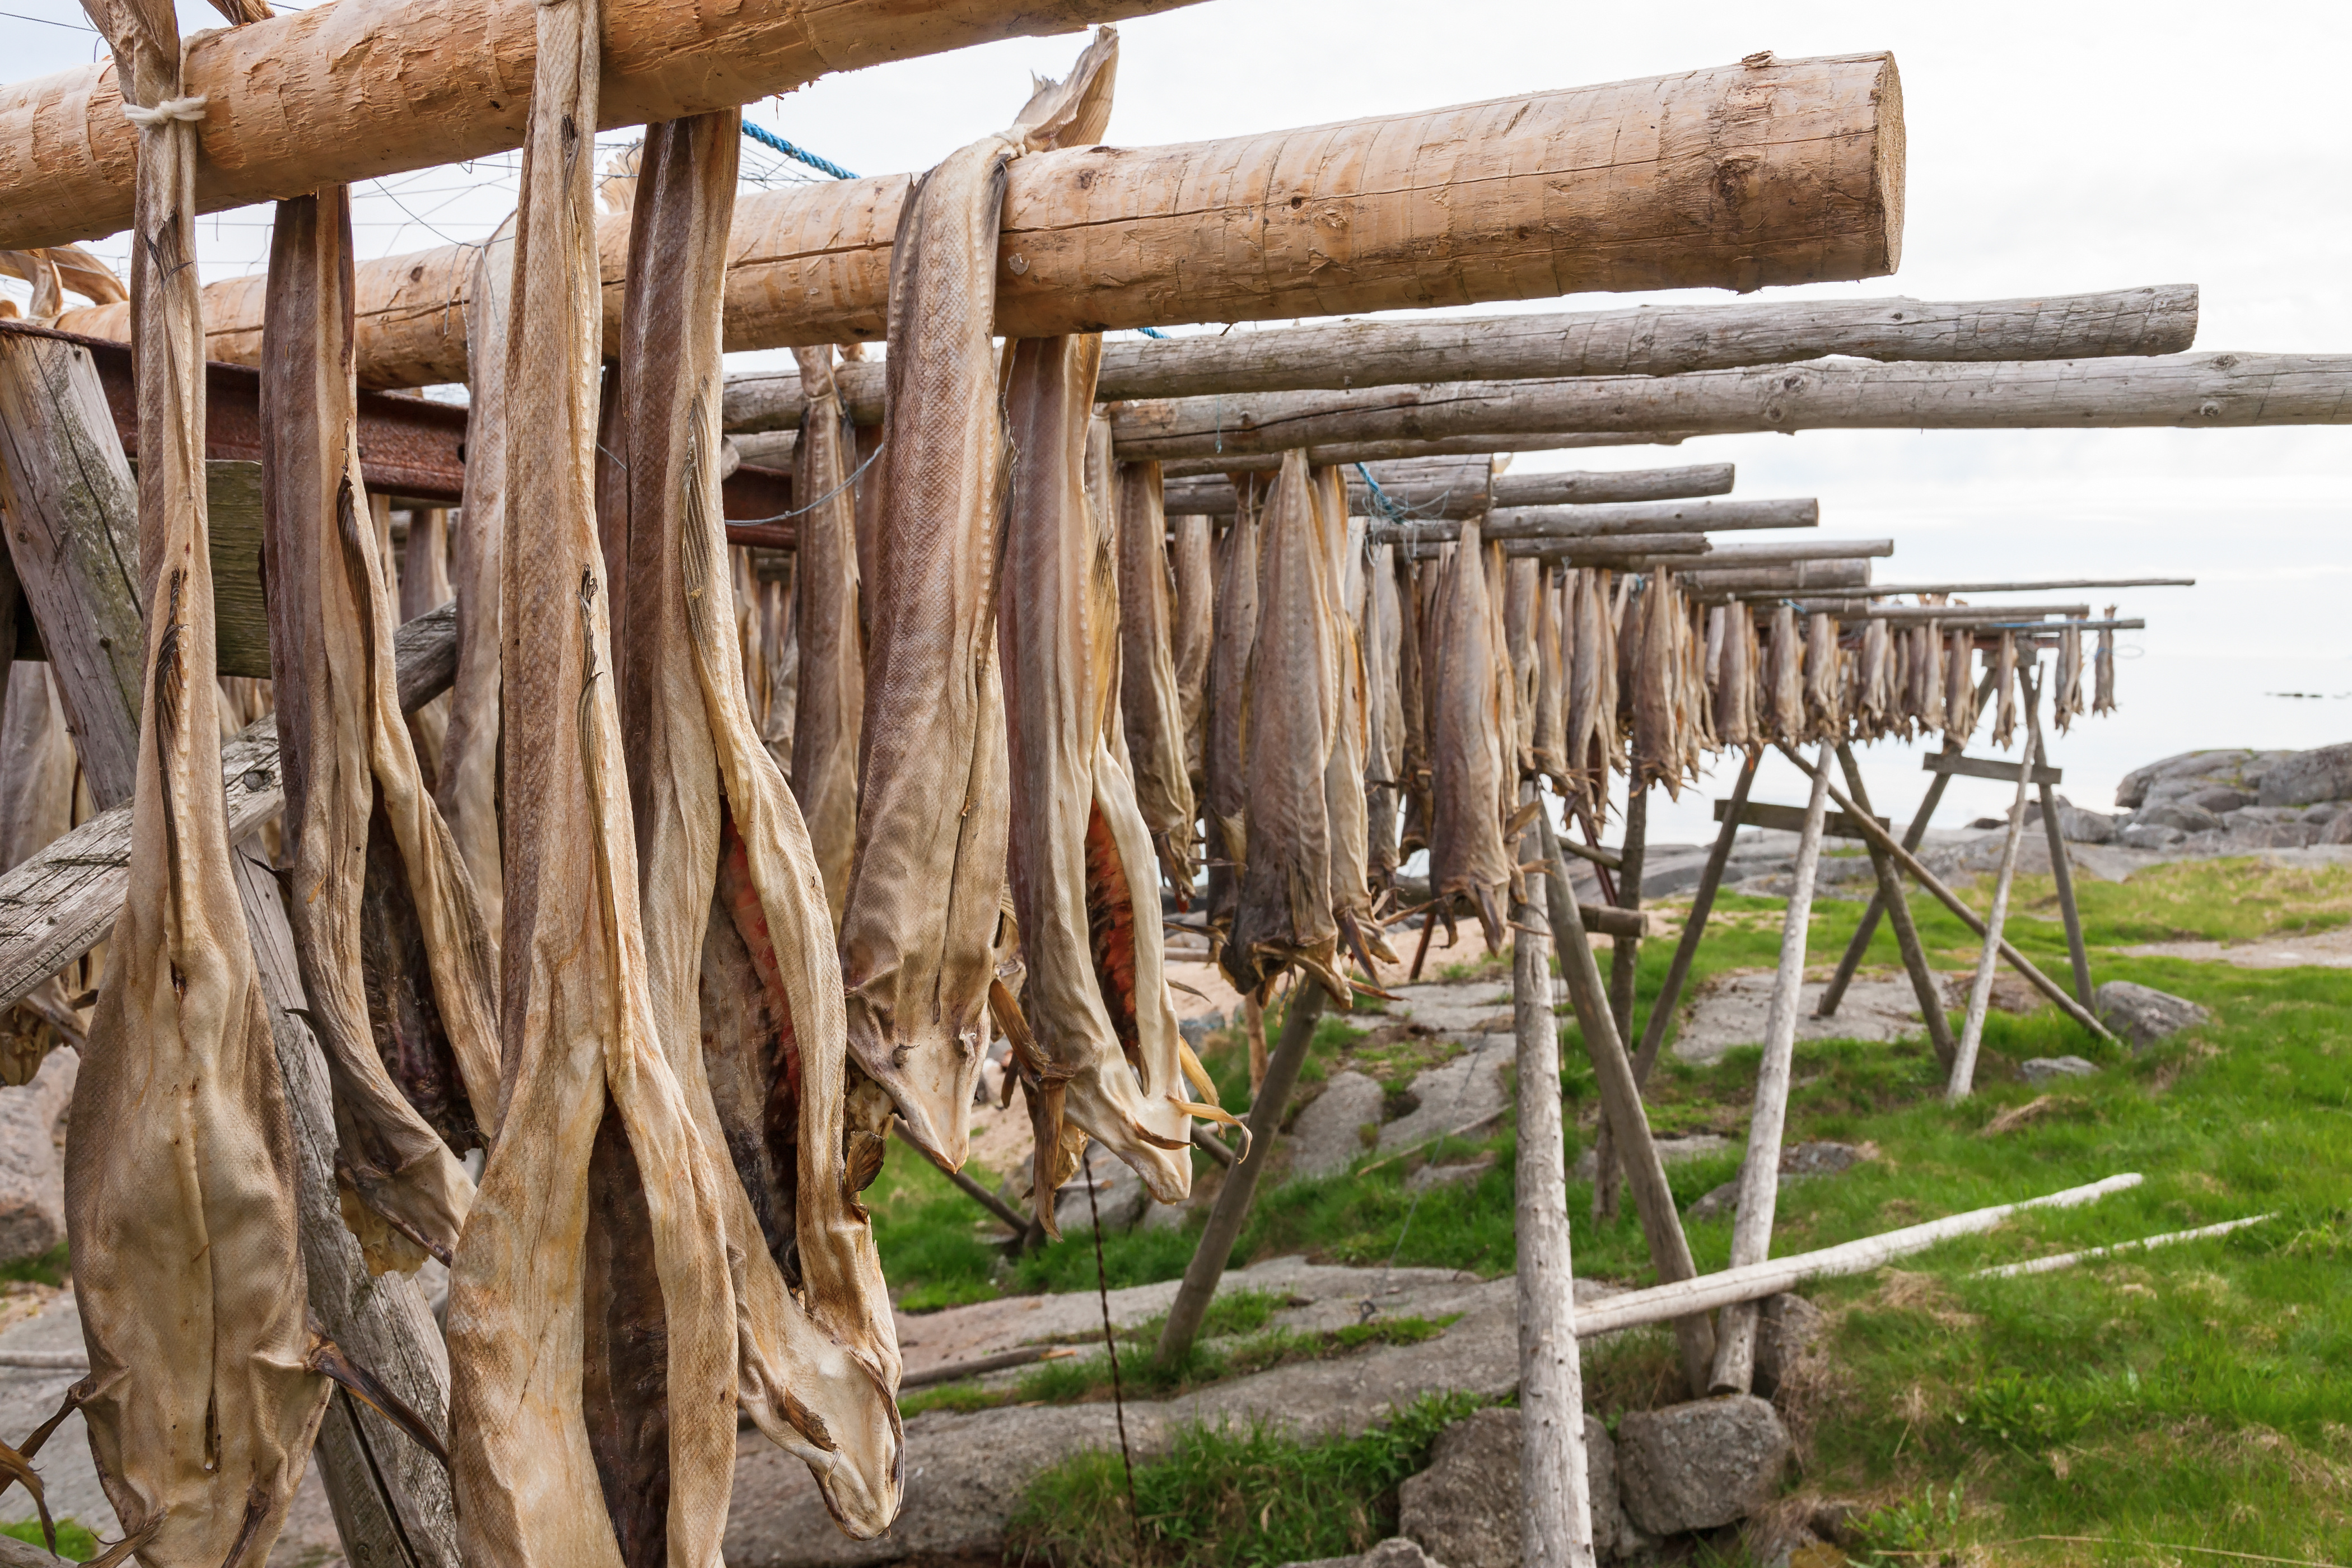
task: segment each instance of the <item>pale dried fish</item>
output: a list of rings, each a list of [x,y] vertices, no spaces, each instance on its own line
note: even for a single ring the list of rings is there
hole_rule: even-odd
[[[1256,476],[1236,475],[1237,514],[1222,544],[1209,679],[1210,710],[1207,726],[1205,815],[1208,832],[1207,916],[1213,949],[1220,957],[1234,928],[1246,859],[1248,784],[1243,731],[1249,662],[1257,627],[1258,580],[1261,532]]]
[[[1196,514],[1171,519],[1173,588],[1171,652],[1189,780],[1197,811],[1206,805],[1206,752],[1211,652],[1214,637],[1215,559],[1211,519]]]
[[[1405,705],[1401,680],[1403,620],[1394,546],[1383,544],[1370,550],[1359,634],[1363,650],[1367,689],[1367,729],[1364,763],[1367,818],[1367,871],[1375,892],[1392,887],[1399,863],[1399,810],[1405,737]]]
[[[2084,711],[2083,693],[2083,636],[2079,621],[2069,619],[2061,634],[2053,681],[2053,715],[2057,729],[2063,733],[2070,730],[2074,721]]]
[[[1490,952],[1499,948],[1507,913],[1505,901],[1514,868],[1503,840],[1502,792],[1511,773],[1507,757],[1507,700],[1495,655],[1493,579],[1499,575],[1499,546],[1482,543],[1477,521],[1465,521],[1458,542],[1441,564],[1430,679],[1433,698],[1431,754],[1434,811],[1429,854],[1431,892],[1438,900],[1466,900],[1479,920]]]
[[[1157,462],[1118,464],[1116,479],[1120,701],[1127,761],[1134,780],[1137,803],[1179,910],[1188,909],[1193,882],[1192,828],[1195,808],[1186,752],[1183,702],[1174,660],[1174,615],[1162,510],[1160,466]]]
[[[2017,666],[2018,647],[2014,631],[2005,630],[2000,633],[1993,668],[1994,696],[1997,703],[1995,720],[1990,738],[1995,748],[2006,750],[2014,741],[2019,716]]]
[[[1844,696],[1846,688],[1837,622],[1831,615],[1818,612],[1810,616],[1803,669],[1805,721],[1808,739],[1842,738],[1845,721]]]
[[[795,350],[806,404],[795,452],[793,494],[797,507],[793,627],[799,643],[792,721],[792,787],[817,854],[834,925],[840,925],[856,841],[859,752],[866,697],[866,652],[859,620],[860,588],[855,496],[850,491],[845,447],[851,440],[836,392],[831,348]]]
[[[2116,629],[2111,624],[2100,628],[2094,657],[2095,688],[2092,713],[2102,715],[2115,710],[2116,705],[2115,691],[2116,669]],[[2109,622],[2114,621],[2117,605],[2108,605],[2103,617]]]
[[[1555,571],[1549,563],[1542,563],[1534,631],[1535,668],[1532,694],[1532,770],[1551,780],[1556,789],[1569,789],[1566,726],[1568,647],[1568,600],[1572,591],[1566,573]]]
[[[1398,962],[1382,937],[1369,881],[1371,857],[1370,819],[1365,781],[1372,701],[1360,624],[1365,588],[1361,521],[1351,521],[1332,531],[1342,545],[1344,563],[1330,638],[1337,653],[1337,724],[1324,778],[1329,840],[1329,895],[1333,916],[1345,946],[1375,985],[1381,979],[1378,963]],[[1345,496],[1336,467],[1318,470],[1326,519],[1343,519]]]

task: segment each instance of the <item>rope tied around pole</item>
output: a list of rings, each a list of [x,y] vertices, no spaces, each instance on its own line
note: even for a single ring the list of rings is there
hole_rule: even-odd
[[[173,122],[194,122],[205,119],[209,95],[194,95],[164,100],[150,109],[126,101],[122,106],[125,118],[142,130],[162,129]]]

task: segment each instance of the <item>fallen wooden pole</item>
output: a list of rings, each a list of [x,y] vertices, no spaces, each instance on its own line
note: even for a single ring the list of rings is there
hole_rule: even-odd
[[[1596,961],[1577,915],[1578,904],[1556,835],[1547,816],[1538,818],[1545,874],[1547,910],[1560,968],[1601,1093],[1604,1122],[1621,1153],[1654,1270],[1663,1280],[1687,1279],[1697,1273],[1646,1116],[1622,1034],[1616,1028]],[[1702,1312],[1677,1320],[1675,1331],[1686,1381],[1695,1397],[1703,1392],[1716,1350],[1714,1330]],[[1532,1137],[1523,1121],[1519,1137],[1523,1149]],[[1560,1136],[1555,1129],[1549,1144],[1558,1149]],[[1519,1081],[1529,1081],[1523,1067]]]
[[[1534,923],[1538,912],[1524,901],[1513,910],[1513,1020],[1518,1118],[1515,1179],[1516,1296],[1521,1425],[1521,1563],[1534,1568],[1582,1568],[1594,1563],[1589,1505],[1580,1358],[1575,1331],[1571,1232],[1567,1208],[1559,1031],[1552,1010],[1549,944]],[[1531,833],[1520,841],[1519,859],[1539,846]],[[1533,786],[1521,785],[1522,801],[1537,799]]]
[[[1319,984],[1302,974],[1293,988],[1277,1043],[1270,1054],[1262,1082],[1256,1087],[1246,1123],[1250,1136],[1248,1152],[1226,1172],[1201,1237],[1171,1308],[1157,1347],[1158,1357],[1165,1365],[1180,1363],[1191,1351],[1245,1220],[1255,1186],[1272,1155],[1282,1121],[1327,998]]]
[[[2057,1271],[2096,1258],[2219,1237],[2277,1217],[2274,1211],[2240,1219],[2115,1244],[1979,1269],[1968,1277],[1971,1279],[2008,1278]]]
[[[520,148],[537,51],[530,5],[522,0],[339,0],[336,5],[190,36],[185,50],[184,91],[206,100],[195,210],[204,213]],[[618,0],[604,13],[600,131],[732,108],[845,70],[1016,37],[1063,34],[1088,24],[1172,9],[1183,0],[1049,0],[1044,5],[990,0],[857,0],[814,8],[784,0],[744,0],[719,9]],[[0,249],[26,249],[107,236],[128,226],[134,141],[111,70],[95,64],[0,88]]]
[[[1583,1338],[1662,1322],[1777,1294],[1809,1279],[1865,1273],[1895,1259],[1921,1251],[1946,1240],[1994,1229],[2015,1214],[2034,1208],[2076,1206],[2140,1184],[2143,1176],[2132,1172],[2042,1196],[1968,1212],[1832,1247],[1618,1295],[1577,1310],[1577,1329]]]
[[[2009,900],[2023,837],[2024,816],[2038,753],[2031,740],[2024,747],[2016,773],[2014,797],[2008,819],[1992,895],[1983,931],[1983,947],[1973,976],[1962,1029],[1949,1073],[1946,1099],[1955,1103],[1969,1096],[2000,949]],[[2029,711],[2038,702],[2038,689],[2031,668],[2021,668],[2018,677]]]
[[[1864,837],[1884,847],[1903,870],[1946,906],[1965,925],[1981,938],[1986,926],[1961,900],[1874,819],[1860,816]],[[2043,973],[2003,937],[1999,951],[2013,969],[2074,1020],[2103,1040],[2115,1041],[2116,1036],[2102,1021]],[[1830,787],[1831,798],[1850,816],[1858,812],[1853,802],[1833,785]],[[1809,774],[1813,771],[1786,745],[1775,747],[1797,767]]]
[[[1895,865],[1885,849],[1874,841],[1868,845],[1877,887],[1875,899],[1858,934],[1858,947],[1866,949],[1869,931],[1875,925],[1875,911],[1885,910],[1895,935],[1898,950],[1940,1068],[1948,1074],[1957,1054],[1938,981],[1928,965]],[[1835,747],[1841,766],[1854,800],[1867,813],[1869,802],[1859,764],[1850,743],[1842,740]],[[1841,995],[1852,975],[1860,952],[1851,945],[1831,984]],[[1835,1012],[1835,1003],[1827,987],[1814,1016],[1826,1018]],[[1922,807],[1914,826],[1922,827],[1933,800]],[[1916,843],[1916,835],[1906,835],[1906,843]]]
[[[1832,362],[1675,376],[1442,384],[1354,394],[1297,393],[1127,403],[1111,414],[1122,457],[1168,458],[1202,455],[1214,444],[1229,453],[1397,438],[1487,437],[1514,432],[1672,430],[1683,435],[1834,428],[1945,429],[2134,427],[2212,428],[2352,423],[2352,355],[2200,353],[2159,357],[1970,363]]]
[[[1034,1345],[956,1363],[951,1363],[905,1373],[898,1382],[900,1391],[940,1385],[1047,1361],[1075,1357],[1079,1352],[1067,1346]]]
[[[1730,1261],[1734,1268],[1763,1262],[1769,1257],[1777,1206],[1779,1173],[1812,900],[1827,805],[1829,744],[1823,743],[1819,752],[1786,903],[1779,961],[1769,1004],[1749,1130],[1739,1177]],[[1708,1390],[1713,1394],[1747,1394],[1751,1384],[1758,1312],[1751,1303],[1727,1308],[1719,1317],[1717,1352]]]
[[[1693,903],[1657,998],[1654,1004],[1632,1064],[1636,1089],[1645,1081],[1657,1058],[1695,960],[1738,833],[1760,757],[1760,751],[1745,752],[1725,815],[1693,897]]]
[[[1405,114],[1163,147],[1072,149],[1022,157],[1009,170],[999,249],[996,331],[1014,337],[1455,305],[1598,289],[1760,286],[1885,275],[1899,259],[1903,179],[1900,84],[1891,56],[1871,55],[1740,64]],[[749,194],[736,205],[725,298],[728,351],[882,340],[898,216],[918,176],[900,174]],[[463,381],[473,247],[450,247],[364,264],[357,270],[358,374],[364,386]],[[44,207],[79,236],[119,228],[99,181],[70,155],[36,170],[38,150],[128,135],[116,110],[95,100],[56,136],[34,133],[0,101],[0,212],[19,211],[37,180]],[[205,290],[209,357],[250,363],[258,351],[259,287],[230,279]],[[703,109],[756,100],[787,82],[753,79],[704,47],[667,56],[672,67],[713,79]],[[485,83],[447,99],[408,82],[384,97],[429,105],[501,103],[501,146],[519,142],[523,96]],[[616,213],[599,225],[607,343],[617,330],[629,218]],[[223,142],[244,76],[198,72],[217,98],[207,151],[215,166],[242,166],[243,152]],[[918,16],[905,22],[900,52],[958,47],[986,33]],[[288,167],[269,182],[270,195],[386,171]],[[688,111],[616,89],[604,110],[628,124]],[[341,83],[320,92],[320,147],[347,140]],[[1147,5],[1091,6],[1066,0],[1051,7],[1055,29]],[[68,330],[123,336],[107,307],[69,314]],[[698,12],[640,1],[624,15],[675,16],[674,28],[699,27]],[[397,43],[401,59],[465,58],[464,49],[430,52],[412,31]],[[262,55],[268,113],[278,115],[284,64]],[[404,168],[498,150],[436,145]],[[872,27],[885,0],[861,0],[850,24]],[[0,228],[0,248],[27,245],[23,222]],[[328,31],[344,6],[291,23]],[[975,5],[999,33],[1016,30],[999,12]],[[1213,415],[1198,456],[1219,454]]]

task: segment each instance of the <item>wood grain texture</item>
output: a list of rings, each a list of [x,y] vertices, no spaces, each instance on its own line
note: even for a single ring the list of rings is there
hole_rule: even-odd
[[[1357,443],[1313,444],[1305,448],[1310,466],[1338,466],[1460,455],[1494,455],[1634,445],[1678,445],[1684,436],[1675,432],[1653,432],[1630,435],[1569,433],[1452,437],[1426,441],[1408,438]],[[1173,479],[1245,472],[1272,473],[1280,464],[1280,453],[1235,452],[1162,461],[1163,477]]]
[[[1491,437],[1504,433],[1670,431],[1682,435],[1822,428],[2243,427],[2252,426],[2352,423],[2352,355],[2225,353],[1976,363],[1809,362],[1801,364],[1673,376],[1440,384],[1353,394],[1302,393],[1126,403],[1113,411],[1115,435],[1121,458],[1179,458],[1339,443]]]
[[[1392,116],[1150,149],[1077,148],[1020,160],[1007,187],[996,270],[998,333],[1027,338],[1148,325],[1276,319],[1669,287],[1752,288],[1884,275],[1900,259],[1904,147],[1899,82],[1891,55],[1876,54],[1718,68]],[[727,350],[880,340],[884,336],[889,247],[914,175],[899,174],[747,195],[736,214],[726,298]],[[358,271],[360,380],[376,387],[463,380],[470,251],[456,246],[371,263]],[[208,353],[251,363],[260,319],[258,284],[232,279],[207,289]],[[599,228],[608,348],[617,329],[628,221],[614,214]],[[69,313],[59,324],[71,331],[121,337],[118,306]],[[520,89],[489,91],[518,126]],[[1125,0],[1095,7],[1104,16],[1150,8]],[[26,179],[0,161],[0,192]],[[11,131],[7,100],[0,99],[0,143]]]
[[[126,804],[98,815],[0,878],[0,1008],[13,1005],[40,983],[104,939],[123,902],[130,838],[130,812]],[[238,840],[280,810],[284,798],[278,766],[275,716],[263,719],[222,745],[222,769],[230,837]],[[401,627],[396,645],[402,708],[411,711],[449,687],[457,652],[454,612],[446,607]]]
[[[196,210],[208,212],[415,168],[511,151],[521,145],[536,52],[532,0],[341,0],[334,4],[189,38],[184,90],[208,96]],[[1013,37],[1058,35],[1094,23],[1173,8],[1185,0],[753,0],[704,6],[631,0],[613,5],[603,39],[602,130],[730,108],[841,71]],[[134,141],[110,66],[93,65],[0,88],[0,248],[22,249],[109,235],[129,225]]]

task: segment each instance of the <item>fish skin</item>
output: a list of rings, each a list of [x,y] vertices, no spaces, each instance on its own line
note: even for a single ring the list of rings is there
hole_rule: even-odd
[[[834,924],[839,927],[856,840],[858,755],[865,705],[865,646],[859,617],[860,590],[856,497],[847,488],[847,439],[834,374],[832,349],[794,350],[807,401],[795,453],[793,493],[798,504],[793,617],[799,649],[792,734],[792,787],[818,854]]]
[[[1332,516],[1300,452],[1286,453],[1264,507],[1255,628],[1245,679],[1240,736],[1245,762],[1248,851],[1232,935],[1219,960],[1238,991],[1261,994],[1281,972],[1297,963],[1319,979],[1334,998],[1346,998],[1349,989],[1336,975],[1337,927],[1331,908],[1331,840],[1325,778],[1338,733],[1339,700],[1331,530],[1344,528],[1344,512]]]
[[[1803,678],[1803,705],[1809,739],[1841,736],[1844,724],[1844,701],[1847,681],[1835,619],[1824,612],[1811,615],[1807,627]]]
[[[1206,816],[1209,837],[1207,916],[1213,949],[1221,956],[1236,916],[1246,860],[1248,783],[1243,738],[1249,660],[1256,634],[1261,526],[1258,503],[1262,491],[1255,475],[1236,475],[1237,511],[1223,542],[1216,592],[1213,644],[1209,668],[1209,713],[1206,735]]]
[[[1175,614],[1157,462],[1118,464],[1116,476],[1119,649],[1119,697],[1127,761],[1138,805],[1179,909],[1188,908],[1195,872],[1192,845],[1195,807],[1185,740],[1183,701],[1174,658]]]
[[[1402,637],[1402,612],[1393,544],[1373,547],[1367,570],[1363,614],[1360,626],[1367,687],[1367,729],[1364,766],[1367,804],[1367,863],[1370,881],[1376,891],[1392,886],[1399,862],[1399,810],[1404,749],[1404,702],[1399,668]]]
[[[1539,562],[1542,568],[1535,615],[1530,769],[1553,781],[1555,787],[1566,791],[1567,768],[1566,710],[1567,658],[1565,651],[1567,574]]]
[[[1513,698],[1516,772],[1524,773],[1535,768],[1538,654],[1537,647],[1542,563],[1533,557],[1507,559],[1503,571],[1502,616]]]
[[[1440,574],[1436,563],[1419,563],[1407,557],[1397,560],[1399,616],[1398,684],[1402,738],[1397,779],[1402,805],[1399,838],[1401,857],[1427,847],[1434,809],[1431,793],[1430,732],[1432,701],[1428,678],[1435,588]]]
[[[1210,658],[1214,638],[1215,558],[1211,519],[1199,514],[1171,519],[1172,607],[1171,648],[1189,782],[1197,811],[1205,805]]]
[[[1442,563],[1433,631],[1431,753],[1434,813],[1429,854],[1432,893],[1439,899],[1464,899],[1480,921],[1490,952],[1500,950],[1506,894],[1514,870],[1503,842],[1501,801],[1510,770],[1506,758],[1508,691],[1501,678],[1507,664],[1496,656],[1499,630],[1493,595],[1500,572],[1500,548],[1484,542],[1476,521],[1465,521],[1458,542]]]

